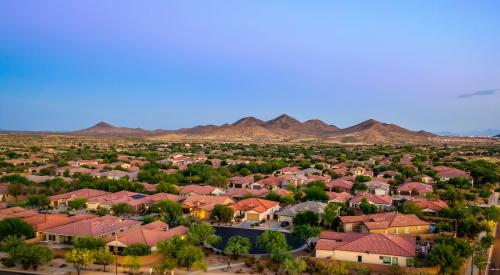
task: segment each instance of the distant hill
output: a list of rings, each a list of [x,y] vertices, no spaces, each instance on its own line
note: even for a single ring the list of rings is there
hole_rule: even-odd
[[[440,132],[436,132],[436,134],[443,136],[461,136],[465,137],[469,136],[478,137],[490,137],[498,135],[500,135],[500,129],[488,129],[484,130],[472,131],[454,132],[446,131]]]
[[[200,125],[190,128],[184,128],[176,130],[164,130],[160,129],[151,131],[139,128],[118,127],[105,122],[100,122],[91,127],[70,133],[82,135],[116,135],[139,136],[148,136],[165,140],[199,140],[229,142],[239,142],[246,141],[253,142],[294,141],[310,141],[343,143],[366,144],[411,143],[427,142],[436,135],[428,132],[409,130],[395,124],[389,124],[370,119],[353,126],[342,129],[317,119],[313,119],[302,122],[288,115],[284,114],[273,119],[266,121],[253,117],[242,118],[231,124],[215,125]]]
[[[100,122],[88,128],[77,131],[75,132],[77,133],[88,134],[95,134],[110,135],[117,134],[121,135],[126,134],[138,135],[147,134],[150,132],[140,128],[137,128],[117,127],[105,122]]]
[[[499,134],[494,137],[500,138],[500,134]]]
[[[406,129],[394,124],[390,124],[384,123],[371,119],[356,125],[343,129],[328,124],[318,119],[314,119],[301,122],[288,115],[284,114],[268,121],[264,121],[253,117],[245,117],[231,124],[226,124],[219,126],[212,125],[200,126],[173,131],[161,137],[167,140],[172,139],[182,139],[222,141],[247,141],[270,140],[307,140],[328,141],[344,143],[364,143],[366,144],[399,142],[397,143],[418,142],[426,142],[431,137],[436,135],[423,131],[416,132]]]

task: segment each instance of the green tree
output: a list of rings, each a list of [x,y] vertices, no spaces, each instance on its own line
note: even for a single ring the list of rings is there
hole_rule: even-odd
[[[279,263],[283,263],[285,260],[293,258],[292,257],[292,256],[288,249],[283,247],[275,247],[270,250],[270,257],[274,262]]]
[[[8,236],[15,236],[28,239],[35,237],[35,233],[32,226],[24,221],[18,218],[8,218],[0,221],[0,240],[4,240]]]
[[[405,214],[414,214],[419,217],[423,217],[423,213],[421,208],[414,204],[410,203],[405,203],[400,206],[399,212]]]
[[[317,201],[326,202],[330,199],[329,198],[324,189],[319,186],[318,186],[312,185],[314,186],[309,186],[303,189],[303,191],[305,195],[303,199],[305,201]]]
[[[178,252],[188,244],[187,240],[184,239],[179,236],[175,236],[172,238],[173,239],[160,241],[157,245],[157,250],[163,255],[165,259],[171,258],[173,259],[177,258]]]
[[[242,255],[248,254],[250,250],[251,246],[251,244],[250,239],[240,236],[236,235],[229,238],[224,249],[224,253],[229,256],[233,257],[236,260]]]
[[[295,214],[297,215],[293,218],[293,222],[295,226],[300,225],[307,224],[311,225],[316,226],[319,224],[320,218],[319,214],[316,213],[311,211],[305,211],[303,212]]]
[[[40,245],[19,245],[10,249],[9,254],[10,258],[16,262],[21,264],[24,269],[28,269],[30,266],[36,271],[39,265],[45,264],[49,262],[53,259],[53,255],[52,251],[48,248]]]
[[[324,212],[321,216],[321,221],[324,227],[328,229],[334,228],[333,227],[337,219],[340,208],[340,206],[336,204],[330,203],[325,207]]]
[[[109,251],[104,248],[98,248],[94,253],[95,259],[95,263],[103,266],[103,272],[106,272],[106,266],[111,264],[114,260],[114,256],[112,252]]]
[[[123,255],[126,256],[145,256],[150,254],[151,253],[151,249],[147,245],[140,243],[136,243],[138,244],[134,244],[130,245],[123,250]]]
[[[182,206],[178,203],[174,201],[170,200],[163,200],[159,202],[154,206],[153,205],[152,211],[158,212],[160,215],[161,219],[171,226],[175,226],[179,225],[179,224],[182,219],[183,213]]]
[[[195,223],[189,226],[188,238],[192,243],[196,245],[200,245],[206,242],[210,244],[215,244],[221,241],[221,238],[215,235],[215,231],[214,228],[209,225],[202,223]]]
[[[490,221],[494,221],[496,222],[500,221],[500,208],[494,205],[490,207],[485,209],[485,218]]]
[[[216,205],[215,205],[210,215],[210,220],[214,221],[215,222],[225,223],[229,223],[233,220],[234,214],[234,213],[233,209],[226,205],[218,204]]]
[[[469,244],[465,241],[461,239],[453,237],[443,237],[437,239],[435,244],[433,247],[429,256],[429,260],[431,264],[436,265],[440,267],[441,273],[446,274],[452,274],[461,268],[466,258],[471,255],[472,250]]]
[[[68,201],[68,208],[70,209],[74,209],[76,210],[84,208],[87,202],[87,200],[83,198],[78,198]]]
[[[257,237],[257,241],[256,242],[257,246],[264,249],[268,251],[270,251],[272,247],[281,247],[288,248],[288,245],[284,234],[280,232],[276,231],[266,231],[261,234],[261,235]]]
[[[377,213],[378,209],[376,205],[372,204],[369,203],[367,199],[368,198],[363,198],[360,204],[359,203],[359,208],[362,210],[363,214],[372,214]]]
[[[182,266],[186,267],[186,271],[187,270],[194,265],[200,266],[200,267],[204,265],[204,258],[205,256],[203,252],[199,247],[192,245],[186,245],[179,251],[177,257],[178,263]]]
[[[164,182],[160,182],[156,187],[156,192],[162,193],[179,194],[179,191],[176,185],[171,183]]]
[[[139,270],[141,266],[137,256],[126,256],[123,262],[122,266],[130,271],[128,273],[131,275],[135,272]]]
[[[65,253],[64,257],[66,262],[73,264],[78,275],[80,275],[80,273],[83,268],[88,266],[92,264],[95,260],[94,254],[91,250],[78,248],[74,248]]]
[[[27,200],[27,204],[33,207],[38,208],[46,208],[49,204],[50,206],[50,200],[47,196],[43,195],[28,195]]]
[[[296,258],[297,259],[285,259],[282,264],[281,267],[281,271],[289,275],[298,275],[305,271],[307,267],[307,265],[304,260]]]
[[[296,237],[301,240],[306,241],[310,238],[319,236],[321,230],[320,228],[316,226],[312,226],[308,224],[302,224],[294,227],[293,232],[292,234]]]
[[[111,209],[114,215],[118,216],[128,214],[130,214],[134,212],[133,207],[128,204],[124,203],[120,203],[112,206]]]

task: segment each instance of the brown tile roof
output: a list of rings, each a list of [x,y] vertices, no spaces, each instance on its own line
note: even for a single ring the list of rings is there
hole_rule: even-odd
[[[395,235],[376,233],[354,233],[356,232],[342,233],[335,232],[330,234],[321,233],[320,238],[317,243],[316,250],[324,250],[331,251],[335,250],[344,251],[375,254],[409,257],[414,257],[416,254],[416,242],[415,238],[404,237],[399,235]]]
[[[127,246],[134,244],[144,244],[150,247],[156,246],[157,243],[163,240],[167,240],[172,238],[175,236],[187,235],[188,231],[188,227],[180,226],[169,229],[167,225],[163,223],[163,226],[159,225],[157,220],[157,222],[150,224],[143,225],[139,228],[123,232],[117,235],[118,242],[123,244]],[[114,244],[115,236],[109,236],[106,240],[109,244]]]
[[[414,226],[428,226],[429,223],[420,219],[414,214],[403,214],[393,211],[395,212],[390,212],[374,214],[369,215],[351,216],[341,216],[340,219],[342,223],[363,223],[369,230],[376,229],[380,229],[397,227]]]
[[[201,195],[209,195],[217,189],[222,189],[220,188],[208,185],[187,185],[185,186],[180,187],[180,194],[184,194],[195,193]]]
[[[217,196],[197,195],[193,195],[187,197],[182,204],[186,207],[193,208],[197,208],[202,209],[209,212],[213,209],[216,204],[222,204],[227,205],[235,202],[230,197],[226,196]]]
[[[240,211],[244,211],[244,212],[253,210],[259,213],[263,213],[271,208],[276,206],[280,204],[277,202],[263,199],[255,198],[248,198],[235,203],[229,206],[235,210]]]
[[[344,192],[337,193],[335,192],[326,192],[329,198],[329,201],[333,202],[344,203],[348,201],[352,196],[350,193]]]
[[[419,193],[419,194],[432,193],[433,191],[433,187],[429,185],[418,182],[406,182],[408,183],[404,183],[398,186],[397,189],[400,192],[411,192],[415,191]]]
[[[96,197],[105,195],[110,193],[105,191],[94,189],[84,188],[86,189],[81,189],[74,191],[61,194],[55,195],[49,197],[51,201],[64,200],[73,199],[75,198],[88,199]]]
[[[15,207],[5,208],[0,210],[0,220],[2,220],[8,218],[25,218],[38,215],[40,214],[36,211],[34,210],[30,210],[17,206]]]
[[[385,195],[381,196],[365,192],[366,193],[360,193],[351,198],[350,203],[354,203],[355,204],[360,202],[365,198],[370,202],[375,204],[384,205],[391,205],[392,203],[392,197],[390,196]]]
[[[433,211],[438,212],[441,210],[449,207],[447,203],[441,200],[426,200],[422,199],[420,200],[409,200],[404,203],[407,204],[413,204],[420,208],[424,210],[428,209]]]
[[[343,179],[337,179],[330,181],[325,185],[330,189],[331,189],[335,187],[340,188],[351,190],[354,184],[352,181],[350,181]]]
[[[44,232],[51,234],[68,236],[81,237],[86,237],[90,236],[97,237],[104,236],[122,229],[125,229],[140,225],[141,222],[133,220],[127,220],[112,216],[104,216],[91,219],[83,220],[60,226],[44,230]]]

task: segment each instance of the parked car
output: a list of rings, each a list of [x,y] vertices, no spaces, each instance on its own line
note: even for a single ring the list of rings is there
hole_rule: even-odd
[[[287,221],[282,221],[280,225],[282,226],[280,227],[286,227],[290,225],[291,224]]]

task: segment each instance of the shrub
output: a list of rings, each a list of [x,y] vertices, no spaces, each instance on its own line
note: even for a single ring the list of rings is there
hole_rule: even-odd
[[[123,255],[126,256],[145,256],[150,254],[151,252],[151,250],[147,245],[143,244],[132,244],[124,249],[123,251]]]

